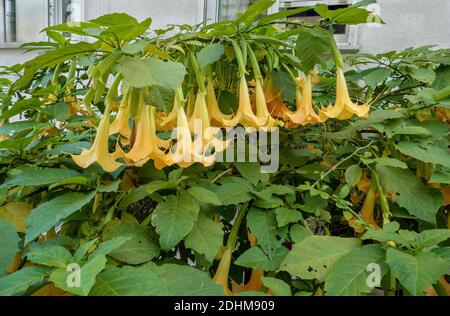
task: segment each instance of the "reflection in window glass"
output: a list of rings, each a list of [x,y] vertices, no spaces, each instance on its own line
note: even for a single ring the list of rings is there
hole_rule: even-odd
[[[4,13],[4,31],[5,29],[4,37],[4,41],[7,42],[15,42],[17,38],[16,35],[16,1],[14,0],[5,0],[3,1]]]
[[[232,20],[237,18],[237,14],[245,11],[249,6],[258,1],[258,0],[219,0],[218,21]]]

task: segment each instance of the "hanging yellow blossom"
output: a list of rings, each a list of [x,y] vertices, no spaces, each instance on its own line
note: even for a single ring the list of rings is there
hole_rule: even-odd
[[[333,107],[331,104],[327,107],[322,109],[320,113],[320,118],[324,121],[330,118],[336,118],[340,120],[345,120],[350,118],[354,115],[357,115],[359,117],[367,118],[370,109],[370,105],[368,102],[362,105],[358,105],[352,102],[350,98],[345,77],[344,74],[343,69],[338,67],[336,74],[336,101]]]
[[[88,167],[95,162],[99,163],[99,164],[105,171],[109,172],[113,172],[117,170],[123,164],[116,162],[112,154],[110,154],[108,149],[109,147],[109,130],[110,126],[109,119],[109,104],[107,104],[103,117],[101,120],[98,128],[96,137],[92,146],[89,150],[83,149],[80,155],[71,155],[76,164],[83,168],[87,168]]]
[[[297,83],[298,84],[296,92],[296,112],[289,111],[285,113],[290,119],[293,123],[302,125],[303,126],[310,124],[320,123],[323,122],[319,115],[316,114],[313,107],[312,96],[311,75],[307,75],[306,80],[298,80]],[[302,95],[300,92],[300,82],[304,83],[303,84]]]

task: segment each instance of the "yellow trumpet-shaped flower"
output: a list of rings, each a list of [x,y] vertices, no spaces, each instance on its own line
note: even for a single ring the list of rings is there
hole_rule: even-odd
[[[232,292],[229,288],[229,272],[231,263],[232,255],[232,249],[230,248],[226,248],[223,254],[218,267],[214,276],[213,280],[216,284],[220,285],[224,288],[224,292],[226,296],[233,296]]]
[[[239,98],[239,109],[235,116],[229,120],[223,120],[224,125],[227,127],[233,127],[240,123],[241,124],[246,127],[265,128],[270,128],[276,125],[277,121],[273,119],[268,110],[267,107],[261,82],[260,80],[256,80],[256,115],[253,111],[251,104],[249,92],[244,73],[242,74],[240,79]]]
[[[344,74],[343,69],[337,67],[336,78],[336,101],[334,106],[330,105],[327,107],[322,109],[320,113],[320,118],[325,121],[330,118],[336,118],[340,120],[345,120],[350,118],[354,115],[357,115],[359,117],[367,118],[370,109],[370,105],[368,102],[362,105],[358,105],[353,103],[350,98],[348,91],[347,85]]]
[[[219,107],[216,97],[212,81],[208,79],[208,83],[206,89],[207,90],[206,95],[207,108],[210,115],[212,124],[216,126],[222,127],[226,127],[224,125],[224,120],[230,120],[232,117],[232,115],[227,115],[222,113]]]
[[[96,161],[105,171],[109,172],[113,172],[119,168],[122,164],[115,161],[113,154],[110,154],[108,149],[109,147],[109,130],[110,126],[109,119],[109,103],[106,107],[103,117],[101,120],[98,128],[96,137],[92,146],[89,150],[83,149],[80,155],[72,155],[72,159],[74,160],[76,164],[83,168],[87,168]]]
[[[290,119],[293,123],[302,125],[303,126],[310,124],[321,123],[323,121],[318,114],[314,111],[312,99],[312,94],[311,75],[308,75],[304,81],[298,80],[297,84],[298,86],[296,92],[296,112],[289,111],[285,113]],[[300,82],[303,86],[302,95],[300,92]]]
[[[159,169],[172,164],[170,160],[160,148],[168,148],[170,145],[170,141],[161,140],[156,134],[155,117],[155,109],[147,105],[143,102],[140,102],[140,106],[138,119],[136,125],[135,141],[131,150],[125,154],[125,158],[133,163],[137,166],[141,166],[151,159],[153,159],[156,167]]]
[[[168,131],[173,129],[176,127],[178,114],[178,107],[175,103],[177,102],[176,98],[175,98],[172,110],[168,114],[161,111],[157,113],[157,119],[156,121],[157,129],[161,131]]]
[[[117,115],[113,122],[111,123],[110,128],[110,132],[109,130],[110,135],[116,134],[118,133],[122,136],[127,139],[130,139],[131,135],[131,130],[129,126],[128,120],[129,116],[129,110],[127,106],[123,104],[119,107],[119,109]]]
[[[266,80],[265,88],[264,89],[264,93],[267,104],[268,111],[273,115],[280,118],[286,121],[290,118],[286,114],[286,112],[291,111],[285,105],[281,96],[281,92],[277,90],[274,83],[271,78]]]

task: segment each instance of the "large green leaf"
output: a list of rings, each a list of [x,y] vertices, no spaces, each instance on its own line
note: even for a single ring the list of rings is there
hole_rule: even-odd
[[[224,234],[221,222],[217,223],[212,220],[202,213],[199,213],[197,221],[194,226],[192,230],[186,238],[185,243],[186,247],[194,250],[199,253],[204,255],[209,262],[213,262],[214,258],[223,244],[223,240]]]
[[[5,182],[2,186],[10,187],[15,186],[42,186],[51,184],[67,179],[81,176],[81,174],[75,171],[70,169],[50,168],[45,168],[41,169],[26,169],[22,171],[13,178]]]
[[[447,272],[446,273],[447,275],[450,274],[450,247],[443,247],[441,248],[438,247],[434,248],[430,251],[438,255],[443,259],[446,264],[447,268]]]
[[[275,209],[277,224],[278,222],[278,227],[282,227],[288,225],[286,224],[293,223],[298,222],[298,221],[303,219],[302,213],[296,209],[289,208],[285,207],[280,207],[276,209]]]
[[[2,220],[0,220],[0,276],[3,276],[8,268],[12,263],[14,257],[19,250],[19,244],[20,239],[15,228],[9,223]]]
[[[392,273],[409,292],[413,295],[422,295],[428,286],[435,283],[439,278],[447,272],[447,265],[441,257],[431,252],[420,252],[415,255],[412,255],[392,248],[388,248],[386,256],[386,261],[390,268]]]
[[[45,267],[29,267],[20,270],[4,277],[0,278],[0,296],[11,296],[15,295],[22,294],[31,286],[38,283],[43,281],[46,276],[48,276],[51,270]]]
[[[110,223],[104,230],[103,237],[106,242],[116,240],[113,244],[109,244],[103,245],[103,250],[100,252],[106,254],[104,250],[114,247],[109,253],[110,256],[120,261],[130,264],[135,265],[147,262],[158,256],[160,252],[159,248],[150,231],[147,227],[142,226],[134,219],[123,218],[122,220],[116,220]],[[116,247],[116,243],[120,243],[119,238],[126,238],[128,239]]]
[[[330,236],[309,236],[301,241],[300,243],[294,245],[294,247],[289,253],[283,262],[281,269],[287,271],[291,274],[306,279],[315,279],[324,280],[329,270],[337,260],[351,252],[352,250],[361,246],[361,244],[359,240],[351,238],[345,238]]]
[[[185,236],[191,232],[197,219],[199,211],[199,205],[187,192],[182,192],[176,196],[174,195],[169,195],[166,201],[158,204],[153,214],[152,223],[156,228],[160,236],[160,244],[163,250],[169,250],[180,242]]]
[[[95,191],[87,194],[72,192],[71,193],[67,193],[51,200],[43,203],[33,209],[31,215],[26,219],[27,227],[27,233],[25,239],[25,244],[26,244],[38,237],[41,234],[48,231],[60,221],[79,210],[84,206],[90,202],[95,195]]]
[[[16,83],[17,87],[20,88],[27,84],[30,81],[37,70],[44,67],[53,67],[59,63],[64,62],[74,57],[89,53],[95,52],[99,47],[99,42],[93,43],[80,42],[72,45],[62,47],[47,51],[47,52],[29,61],[24,64],[24,71],[23,75]]]
[[[420,179],[413,174],[408,170],[396,168],[388,166],[377,166],[377,170],[386,192],[391,192],[395,203],[404,208],[412,215],[427,222],[434,224],[436,223],[436,214],[442,202],[442,197],[438,200],[426,186],[422,183]]]
[[[417,142],[407,141],[402,141],[395,146],[400,152],[404,154],[412,157],[421,161],[441,165],[450,168],[450,154],[449,149],[430,144],[423,145],[423,144]]]
[[[356,24],[363,24],[373,22],[375,22],[369,18],[373,13],[360,7],[356,6],[352,6],[340,9],[334,10],[329,10],[328,6],[324,4],[317,4],[315,7],[315,11],[323,18],[330,19],[339,24],[347,24],[351,25]],[[382,23],[381,17],[379,20]]]
[[[221,205],[221,201],[220,200],[215,193],[205,188],[199,186],[195,186],[188,189],[189,194],[191,194],[195,199],[201,203],[216,205]]]
[[[163,284],[168,288],[168,295],[173,296],[220,296],[225,294],[222,286],[215,284],[206,272],[203,272],[192,267],[188,266],[173,264],[166,264],[159,266],[149,266],[150,270],[163,280]]]
[[[274,256],[278,249],[284,241],[287,229],[279,228],[276,219],[276,213],[272,210],[263,210],[256,208],[251,208],[247,216],[247,225],[250,230],[255,236],[257,240],[257,244],[261,247],[264,252],[270,259]]]
[[[125,25],[137,25],[139,24],[137,20],[133,17],[132,17],[125,13],[111,13],[113,14],[109,14],[103,15],[95,19],[90,21],[91,23],[95,23],[102,26],[106,26]]]
[[[263,277],[262,280],[263,285],[267,288],[271,290],[273,296],[291,296],[291,290],[290,286],[280,279],[272,277]]]
[[[416,236],[415,241],[416,247],[427,247],[436,245],[450,238],[450,229],[429,229],[431,230],[426,230],[422,232]]]
[[[265,254],[259,246],[254,246],[256,247],[252,247],[239,256],[239,258],[233,264],[249,268],[258,269],[266,271],[274,271],[278,270],[282,262],[288,253],[289,252],[287,248],[283,247],[278,248],[274,254],[271,259]]]
[[[299,33],[296,45],[296,56],[301,60],[303,69],[302,70],[306,73],[308,73],[316,66],[314,65],[323,64],[328,57],[331,52],[330,38],[326,30],[320,30],[313,28],[303,28]]]
[[[50,276],[50,280],[59,288],[66,291],[76,295],[83,296],[87,296],[95,283],[96,278],[99,273],[105,269],[106,261],[105,256],[96,256],[82,266],[81,266],[79,270],[74,269],[60,268],[54,270]],[[78,273],[79,279],[73,275]],[[80,280],[79,284],[76,283]]]
[[[32,247],[31,251],[27,253],[27,259],[32,262],[42,265],[53,267],[65,268],[74,261],[72,256],[70,252],[64,247],[57,245],[46,245],[45,244],[41,245]]]
[[[207,66],[207,65],[212,64],[220,59],[220,58],[224,53],[224,46],[221,44],[215,43],[217,44],[212,44],[205,47],[201,49],[197,55],[197,57],[198,63],[201,69],[202,69]]]
[[[261,14],[274,5],[276,1],[272,0],[261,0],[252,4],[246,11],[241,14],[239,14],[238,18],[236,21],[237,24],[242,23],[248,24],[254,20]]]
[[[325,290],[328,296],[355,296],[369,293],[374,289],[368,286],[368,278],[370,273],[367,269],[369,265],[373,263],[381,265],[383,258],[384,260],[385,253],[381,248],[375,245],[367,245],[367,246],[356,248],[344,256],[337,260],[335,264],[330,269],[325,281]],[[382,276],[380,274],[380,281]]]
[[[125,266],[121,268],[111,266],[107,268],[97,276],[95,285],[92,288],[89,295],[92,296],[147,296],[168,295],[168,291],[164,283],[156,274],[145,267],[137,267]]]
[[[127,85],[132,87],[141,88],[146,86],[157,85],[172,89],[176,89],[181,84],[186,73],[186,69],[181,63],[168,61],[168,63],[156,58],[145,59],[145,60],[138,57],[124,57],[120,63],[118,68],[119,72],[123,75],[124,81]]]
[[[215,192],[217,196],[221,201],[223,205],[235,204],[242,203],[252,200],[251,190],[252,192],[252,186],[247,180],[240,178],[236,178],[232,182],[228,182],[223,184],[217,188]]]

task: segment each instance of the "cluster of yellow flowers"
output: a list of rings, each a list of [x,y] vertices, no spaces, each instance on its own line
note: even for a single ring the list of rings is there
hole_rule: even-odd
[[[350,99],[343,70],[338,68],[337,75],[336,100],[335,104],[321,109],[319,113],[314,112],[312,97],[312,75],[297,79],[296,102],[296,111],[291,111],[284,103],[280,93],[275,87],[271,79],[264,81],[258,76],[253,82],[255,89],[254,97],[250,96],[248,83],[243,72],[240,77],[239,88],[239,104],[237,112],[233,115],[223,114],[219,108],[212,81],[209,79],[205,89],[199,89],[194,101],[190,100],[185,110],[182,104],[183,98],[178,90],[171,113],[160,112],[153,106],[145,104],[146,89],[140,89],[138,104],[138,114],[135,118],[133,128],[129,126],[130,109],[133,105],[128,91],[125,92],[114,121],[110,123],[111,102],[107,102],[105,111],[99,125],[93,146],[88,150],[84,149],[81,154],[72,156],[77,165],[86,168],[96,161],[106,172],[113,172],[124,164],[118,161],[120,158],[126,165],[141,166],[151,159],[159,169],[176,164],[185,169],[196,162],[210,167],[215,161],[215,156],[212,152],[223,152],[231,142],[217,139],[216,136],[222,128],[230,128],[238,125],[269,131],[278,126],[291,127],[295,126],[321,123],[331,118],[345,120],[354,116],[367,117],[370,106],[369,102],[362,105],[354,104]],[[113,154],[109,152],[109,137],[114,134],[120,134],[120,139]],[[160,139],[157,131],[175,131],[170,139]],[[121,145],[130,148],[126,153]],[[196,121],[201,125],[196,129]]]

